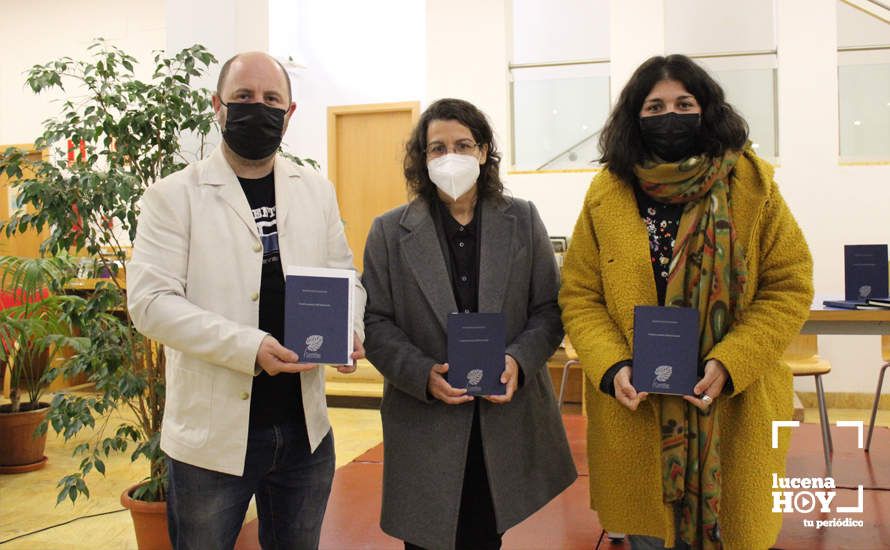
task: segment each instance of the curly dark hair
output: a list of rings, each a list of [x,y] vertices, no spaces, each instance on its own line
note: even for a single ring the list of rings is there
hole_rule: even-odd
[[[503,197],[504,188],[499,176],[499,167],[501,156],[494,141],[492,128],[485,115],[471,103],[460,99],[444,98],[433,103],[422,114],[407,143],[403,166],[409,190],[412,196],[418,196],[431,203],[437,199],[436,185],[429,178],[426,152],[428,128],[433,120],[454,120],[468,128],[480,149],[487,146],[487,158],[485,163],[480,166],[480,174],[477,183],[477,196],[481,199]]]
[[[686,56],[677,54],[665,57],[654,55],[637,68],[624,88],[602,131],[599,140],[599,147],[602,153],[600,160],[607,168],[623,181],[630,183],[637,181],[633,168],[647,158],[649,154],[643,142],[639,122],[641,108],[646,97],[657,83],[663,80],[674,80],[680,82],[696,99],[701,108],[701,123],[698,145],[698,152],[717,157],[728,150],[743,148],[748,136],[748,124],[726,101],[722,88],[703,68]]]

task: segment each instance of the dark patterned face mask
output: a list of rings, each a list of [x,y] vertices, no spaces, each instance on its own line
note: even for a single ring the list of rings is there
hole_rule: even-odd
[[[270,107],[261,102],[256,103],[223,103],[227,110],[225,127],[222,134],[225,141],[231,150],[241,157],[251,160],[260,160],[268,157],[275,153],[281,143],[284,124],[285,110]]]
[[[699,135],[700,123],[700,113],[682,114],[671,112],[665,114],[640,118],[640,125],[643,141],[651,154],[666,162],[676,162],[698,152],[694,150]]]

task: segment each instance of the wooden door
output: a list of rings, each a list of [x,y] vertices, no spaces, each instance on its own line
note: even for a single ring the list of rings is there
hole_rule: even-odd
[[[335,186],[347,238],[354,255],[356,267],[362,271],[365,241],[373,220],[379,215],[407,201],[407,190],[402,168],[405,145],[419,117],[419,102],[394,103],[328,107],[328,175]]]
[[[28,257],[37,257],[39,253],[39,245],[48,235],[48,228],[44,228],[43,232],[39,234],[32,229],[23,234],[17,234],[11,237],[6,237],[5,231],[0,232],[0,255],[12,255]],[[8,176],[4,173],[0,175],[0,220],[6,222],[16,207],[15,200],[15,190],[10,189]],[[35,150],[32,144],[19,144],[11,146],[29,151],[28,160],[37,161],[44,157],[43,153]],[[4,151],[11,145],[0,145],[0,151]],[[25,173],[24,177],[29,177],[33,174]]]

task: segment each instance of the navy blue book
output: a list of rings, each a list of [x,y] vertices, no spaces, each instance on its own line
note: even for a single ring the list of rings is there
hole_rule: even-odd
[[[355,274],[353,270],[289,266],[286,274],[285,299],[284,345],[296,353],[301,363],[348,365],[352,363],[351,355],[353,351],[353,321]]]
[[[872,304],[872,299],[868,302],[855,300],[854,301],[830,300],[824,300],[823,305],[827,307],[852,310],[880,310],[890,306],[890,305],[882,307],[882,306],[876,304]]]
[[[845,245],[844,249],[845,267],[845,300],[864,302],[873,297],[887,297],[890,293],[888,278],[888,244],[880,245]]]
[[[632,376],[632,384],[638,392],[681,395],[693,395],[693,389],[699,378],[698,370],[699,356],[699,315],[697,310],[692,308],[649,306],[636,306],[634,312],[634,342]]]
[[[453,313],[448,316],[448,361],[449,369],[445,376],[452,387],[466,389],[468,395],[504,395],[507,387],[499,381],[505,367],[505,317],[503,313]]]

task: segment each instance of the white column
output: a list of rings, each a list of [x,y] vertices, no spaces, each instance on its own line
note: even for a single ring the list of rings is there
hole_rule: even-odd
[[[269,51],[269,0],[166,0],[166,49],[169,55],[198,43],[205,46],[218,60],[220,65],[236,53],[246,51]],[[219,65],[199,81],[199,85],[215,89]]]
[[[474,104],[488,116],[494,129],[496,142],[504,153],[510,145],[510,123],[508,53],[508,40],[511,23],[510,0],[454,0],[446,2],[439,0],[426,0],[426,95],[424,108],[437,99],[448,97],[464,99]],[[502,163],[502,171],[506,170],[508,159],[506,154]]]
[[[611,0],[610,7],[610,68],[611,78],[610,87],[612,103],[615,104],[620,93],[632,74],[640,64],[651,56],[664,55],[665,51],[664,38],[664,0]]]
[[[222,62],[238,52],[254,50],[267,51],[269,46],[269,0],[166,0],[166,44],[168,52],[174,52],[197,43],[203,44]]]
[[[783,0],[775,3],[778,67],[779,156],[783,167],[793,170],[797,165],[818,166],[833,170],[837,167],[838,145],[837,9],[835,0]]]
[[[237,53],[245,51],[269,51],[269,0],[166,0],[166,51],[169,56],[196,43],[204,46],[218,59],[218,64],[210,68],[204,76],[193,81],[194,86],[215,90],[220,68],[225,61]],[[184,154],[187,159],[192,160],[202,157],[199,140],[191,135],[183,135],[182,140]],[[207,156],[219,139],[218,134],[214,131],[206,139],[203,156]]]

